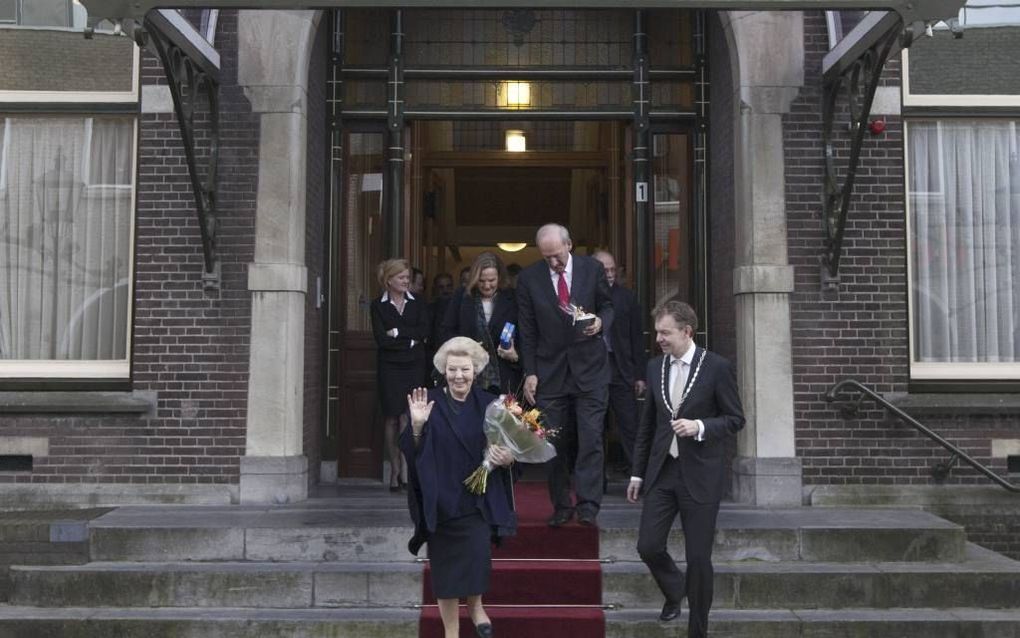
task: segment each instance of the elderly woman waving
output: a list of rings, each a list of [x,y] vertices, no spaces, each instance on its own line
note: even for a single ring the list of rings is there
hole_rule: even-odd
[[[497,397],[472,386],[475,376],[488,364],[488,353],[474,341],[465,337],[455,337],[442,345],[433,359],[436,368],[445,376],[447,387],[428,390],[417,388],[408,397],[410,425],[401,435],[400,446],[409,462],[410,488],[407,498],[416,533],[408,545],[414,555],[427,541],[433,586],[447,638],[459,637],[458,600],[466,597],[468,612],[479,636],[493,636],[492,625],[482,605],[482,595],[488,590],[491,568],[491,539],[515,533],[516,519],[513,509],[512,480],[508,468],[514,458],[507,448],[488,445],[483,429],[485,407]],[[497,469],[490,474],[487,491],[480,496],[470,493],[463,482],[486,457]]]

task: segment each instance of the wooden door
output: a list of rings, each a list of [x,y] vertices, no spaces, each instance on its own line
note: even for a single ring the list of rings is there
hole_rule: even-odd
[[[329,417],[331,429],[337,432],[338,456],[338,477],[378,478],[382,475],[383,437],[376,393],[376,345],[371,330],[369,306],[372,299],[381,294],[376,278],[376,268],[384,255],[383,208],[383,185],[385,169],[385,135],[382,131],[352,132],[343,134],[343,159],[339,187],[340,258],[334,266],[333,276],[337,282],[337,332],[340,345],[330,363],[338,380],[336,400],[330,402]]]

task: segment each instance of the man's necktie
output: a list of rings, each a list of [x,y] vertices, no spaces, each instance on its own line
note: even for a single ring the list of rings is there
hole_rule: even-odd
[[[674,360],[673,365],[678,366],[674,382],[671,389],[670,400],[674,414],[680,402],[682,395],[686,379],[686,363],[681,360]],[[669,453],[674,459],[679,457],[678,437],[674,434],[672,437]]]
[[[557,287],[557,291],[559,303],[562,306],[569,305],[569,291],[567,285],[565,272],[560,272]]]

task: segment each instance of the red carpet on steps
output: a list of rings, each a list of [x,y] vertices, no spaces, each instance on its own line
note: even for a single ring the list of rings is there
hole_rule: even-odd
[[[519,523],[518,534],[494,551],[490,589],[483,600],[497,638],[546,638],[551,635],[563,638],[597,638],[605,635],[605,620],[601,606],[601,568],[598,562],[598,530],[573,523],[557,529],[547,527],[546,520],[552,513],[545,482],[520,482],[514,487]],[[429,568],[426,562],[419,634],[421,638],[444,638],[443,628],[431,589]],[[469,638],[477,636],[462,604],[460,637]]]

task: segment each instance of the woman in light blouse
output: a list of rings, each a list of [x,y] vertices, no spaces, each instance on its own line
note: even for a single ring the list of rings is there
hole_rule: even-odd
[[[389,259],[378,266],[377,278],[384,291],[381,297],[372,301],[370,308],[372,328],[377,347],[377,369],[378,383],[377,392],[384,421],[386,449],[390,460],[390,491],[399,491],[406,475],[406,464],[397,445],[398,430],[406,426],[406,420],[400,419],[406,410],[406,398],[412,388],[418,387],[424,377],[426,365],[425,341],[431,331],[425,300],[413,295],[409,290],[411,269],[404,259]]]

